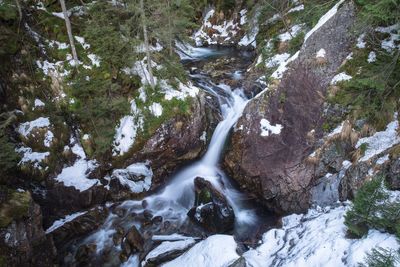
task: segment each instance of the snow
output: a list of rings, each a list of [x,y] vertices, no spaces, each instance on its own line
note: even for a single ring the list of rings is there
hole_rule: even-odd
[[[90,45],[86,43],[84,37],[76,36],[74,36],[75,40],[86,50],[90,48]]]
[[[386,154],[386,155],[379,158],[376,162],[376,164],[380,165],[384,163],[389,160],[389,154]]]
[[[345,0],[341,0],[331,8],[328,12],[321,17],[316,25],[305,35],[304,42],[315,32],[321,27],[330,19],[336,14],[339,7]]]
[[[53,224],[45,231],[47,235],[48,234],[59,228],[65,224],[66,223],[72,221],[76,218],[87,213],[87,211],[82,211],[84,212],[79,212],[69,215],[66,216],[62,219],[57,220],[53,222]]]
[[[99,57],[97,55],[93,54],[88,54],[87,57],[91,60],[92,66],[100,67],[98,66],[100,66],[100,62],[101,62]]]
[[[279,38],[281,42],[285,42],[290,40],[295,37],[300,33],[302,28],[301,25],[295,25],[293,26],[292,26],[289,32],[286,32],[282,34],[278,35],[278,39]]]
[[[156,102],[152,103],[149,107],[150,112],[156,117],[160,117],[162,114],[163,110],[162,105]]]
[[[45,105],[45,103],[39,99],[35,99],[34,104],[34,108],[40,107],[44,107]]]
[[[250,32],[246,33],[238,43],[239,46],[247,46],[252,45],[255,49],[256,45],[256,40],[255,40],[257,35],[259,31],[259,29],[258,25],[256,25],[252,27]]]
[[[140,88],[139,89],[139,99],[144,103],[145,103],[147,98],[145,89],[142,87]]]
[[[207,133],[208,132],[204,131],[203,132],[199,139],[204,142],[207,142]]]
[[[260,122],[260,127],[261,133],[260,135],[264,137],[267,136],[274,134],[276,135],[281,133],[281,131],[283,128],[283,126],[279,124],[273,125],[267,120],[265,119],[261,119]]]
[[[21,148],[16,148],[16,152],[20,154],[23,154],[21,159],[19,163],[17,164],[20,165],[30,163],[34,168],[38,169],[42,169],[42,166],[41,168],[40,164],[44,159],[50,155],[50,153],[48,152],[33,152],[31,148],[27,147],[19,147]]]
[[[79,191],[82,192],[90,188],[95,185],[100,183],[100,181],[96,179],[88,179],[88,172],[94,170],[97,166],[97,162],[93,160],[77,159],[73,166],[66,167],[62,170],[60,174],[55,178],[55,180],[62,183],[67,187],[73,187]]]
[[[323,48],[319,50],[316,55],[317,58],[325,58],[326,54],[325,48],[324,50]]]
[[[266,67],[271,68],[278,66],[282,64],[286,61],[287,61],[290,56],[290,54],[286,53],[282,53],[284,54],[277,54],[275,55],[266,62]]]
[[[135,100],[131,100],[131,115],[127,115],[120,119],[120,123],[116,128],[116,132],[114,137],[113,148],[113,156],[122,155],[129,151],[129,150],[135,142],[138,132],[138,131],[143,130],[144,119],[140,111],[136,105]]]
[[[364,155],[359,161],[366,161],[375,156],[379,154],[393,146],[400,143],[400,138],[397,132],[399,125],[397,118],[397,114],[396,112],[394,121],[390,122],[386,127],[384,131],[377,132],[372,136],[359,139],[355,147],[358,148],[363,144],[367,144],[367,148]]]
[[[381,46],[384,49],[388,52],[391,53],[395,48],[400,49],[400,44],[396,45],[395,41],[396,42],[400,42],[400,36],[399,32],[400,28],[400,24],[395,24],[387,27],[379,27],[375,29],[377,32],[386,33],[390,35],[390,36],[382,41]]]
[[[47,76],[52,76],[56,75],[63,77],[67,76],[70,72],[69,71],[64,69],[64,62],[62,61],[58,61],[54,63],[50,62],[46,60],[42,62],[38,60],[36,62],[37,67],[42,70],[43,74]]]
[[[145,265],[150,259],[154,259],[165,253],[169,252],[170,251],[182,251],[188,248],[197,242],[192,238],[187,239],[173,242],[169,241],[165,241],[163,242],[147,254],[147,255],[144,261],[142,262],[142,266],[146,266]]]
[[[247,11],[248,10],[244,9],[239,12],[240,14],[240,25],[244,25],[247,21],[247,15],[246,17]]]
[[[133,193],[138,193],[150,190],[153,174],[152,169],[148,166],[148,162],[145,163],[135,163],[129,166],[125,169],[115,169],[113,172],[111,177],[114,179],[118,179],[121,184],[128,187]],[[143,177],[143,179],[139,179]]]
[[[372,63],[376,61],[376,53],[373,51],[371,51],[368,56],[368,60],[367,58],[368,63]]]
[[[341,123],[341,124],[337,126],[334,130],[327,135],[328,137],[332,137],[336,135],[341,133],[342,131],[344,122]]]
[[[165,267],[188,266],[216,267],[228,266],[240,257],[236,252],[237,246],[233,236],[225,235],[213,235],[195,245],[189,250],[181,256],[163,265]]]
[[[161,89],[165,95],[165,99],[167,100],[171,100],[174,98],[181,100],[184,100],[187,96],[194,97],[200,92],[200,89],[192,84],[193,83],[189,81],[187,84],[184,84],[180,82],[179,81],[178,90],[176,90],[170,86],[165,82],[164,81],[161,85]]]
[[[153,235],[152,240],[155,241],[176,241],[181,240],[194,239],[198,239],[196,238],[185,236],[179,234],[173,233],[175,234],[167,235]]]
[[[395,236],[373,230],[369,231],[368,236],[361,239],[346,239],[346,227],[344,224],[344,216],[348,208],[347,204],[334,208],[328,208],[322,209],[318,207],[314,209],[310,209],[307,214],[301,215],[290,215],[283,218],[283,225],[282,229],[274,229],[270,230],[263,235],[262,244],[255,249],[251,249],[243,254],[248,266],[256,267],[275,266],[295,267],[324,266],[338,267],[345,266],[356,266],[363,261],[367,252],[378,246],[396,249],[399,245],[396,240]]]
[[[25,137],[26,137],[30,134],[33,129],[38,128],[43,128],[48,127],[50,126],[50,122],[48,118],[42,117],[40,117],[35,120],[29,122],[25,122],[20,124],[17,130],[18,132],[19,133]]]
[[[291,13],[300,11],[304,10],[304,5],[302,4],[300,5],[290,9],[287,13]]]
[[[157,46],[150,45],[149,47],[149,51],[155,52],[153,51],[157,52],[161,51],[163,48],[161,44],[157,42],[156,45]],[[136,47],[136,52],[139,53],[144,53],[146,52],[146,48],[144,44],[144,43],[141,44]]]
[[[62,183],[67,187],[73,187],[79,191],[83,192],[88,189],[97,184],[100,184],[100,181],[96,179],[91,179],[87,177],[98,165],[96,160],[87,160],[86,155],[83,149],[74,137],[70,137],[70,145],[74,144],[71,149],[72,153],[74,153],[77,157],[76,161],[72,166],[68,166],[63,168],[60,174],[55,177],[55,180]]]
[[[356,47],[362,49],[364,49],[366,46],[366,42],[364,41],[365,35],[366,34],[362,34],[358,37]]]
[[[54,136],[54,134],[49,130],[48,130],[45,135],[44,142],[44,146],[46,147],[50,147],[52,143]]]
[[[291,62],[298,58],[299,52],[298,50],[292,57],[291,57],[285,61],[280,64],[277,69],[271,76],[273,78],[278,79],[282,78],[283,74],[287,69],[287,65]]]
[[[344,72],[342,72],[334,76],[330,83],[331,85],[335,85],[340,82],[344,81],[348,81],[348,80],[352,79],[352,76],[348,75]]]

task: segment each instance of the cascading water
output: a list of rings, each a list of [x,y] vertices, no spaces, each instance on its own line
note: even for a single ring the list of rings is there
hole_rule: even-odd
[[[151,212],[154,217],[159,216],[175,225],[175,229],[179,229],[179,227],[188,221],[187,213],[194,205],[195,198],[194,189],[194,181],[196,177],[201,177],[211,182],[213,186],[223,194],[235,213],[235,224],[234,235],[246,235],[248,231],[254,232],[254,226],[259,222],[254,206],[250,205],[246,196],[235,189],[225,174],[218,166],[225,143],[230,131],[240,117],[248,101],[241,89],[232,90],[229,86],[222,84],[216,85],[212,83],[206,75],[201,74],[191,75],[191,79],[201,88],[210,94],[214,95],[218,100],[223,120],[219,122],[214,132],[206,152],[202,159],[189,165],[174,175],[168,184],[161,190],[139,201],[126,201],[119,205],[127,211],[128,216],[121,218],[112,213],[100,229],[95,233],[86,238],[82,243],[95,243],[97,251],[100,253],[105,247],[113,247],[112,237],[116,233],[115,226],[115,221],[119,219],[119,225],[127,229],[133,225],[140,229],[140,222],[136,221],[134,216],[129,217],[129,214],[137,214],[142,213],[146,210]],[[202,50],[196,50],[195,54],[190,55],[191,60],[194,62],[210,57],[215,57],[214,53],[225,56],[226,52],[213,49],[202,48]],[[234,78],[240,78],[237,74],[241,72],[233,72]],[[114,246],[114,250],[118,251],[120,248]]]

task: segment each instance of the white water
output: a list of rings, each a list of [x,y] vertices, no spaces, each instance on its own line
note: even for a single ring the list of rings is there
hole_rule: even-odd
[[[248,101],[240,89],[232,90],[229,86],[222,84],[217,86],[207,81],[208,77],[201,75],[193,75],[192,79],[196,81],[201,88],[213,95],[218,99],[223,119],[217,126],[214,132],[207,151],[202,159],[188,166],[173,176],[171,180],[164,189],[139,201],[126,201],[119,205],[127,210],[127,214],[137,213],[141,213],[145,210],[142,205],[143,201],[147,202],[146,210],[149,210],[155,216],[162,216],[164,221],[168,220],[173,223],[178,227],[188,220],[187,213],[193,207],[195,198],[194,191],[194,178],[201,177],[211,182],[217,190],[223,193],[235,214],[235,232],[238,234],[244,233],[250,229],[257,223],[257,216],[252,208],[247,207],[247,200],[245,195],[239,192],[233,187],[224,173],[218,166],[224,147],[226,140],[231,129],[240,117]],[[101,228],[95,233],[86,238],[83,243],[97,243],[97,253],[107,247],[113,246],[112,237],[115,232],[114,220],[118,219],[116,215],[111,214]],[[194,60],[215,56],[215,53],[221,53],[210,49],[202,48],[203,50],[198,50]],[[122,221],[125,227],[130,227],[134,225],[139,229],[140,223],[130,219]],[[121,250],[117,246],[116,250]]]

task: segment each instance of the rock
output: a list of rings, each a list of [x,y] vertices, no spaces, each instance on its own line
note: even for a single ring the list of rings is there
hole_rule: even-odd
[[[209,138],[218,120],[217,114],[214,111],[215,108],[210,106],[208,100],[207,102],[205,93],[200,93],[198,97],[194,98],[191,109],[190,114],[184,116],[182,115],[175,116],[163,124],[157,129],[153,136],[148,139],[140,150],[135,153],[124,162],[124,166],[128,166],[133,163],[151,161],[151,167],[153,171],[151,190],[155,189],[164,183],[164,180],[170,176],[177,168],[188,162],[198,158],[205,152],[207,143],[201,139],[205,132]]]
[[[40,206],[32,200],[30,192],[27,191],[23,192],[2,189],[1,187],[0,192],[0,265],[9,266],[53,266],[57,252],[51,236],[46,236],[42,226],[42,214]]]
[[[310,190],[315,179],[313,164],[309,164],[306,160],[311,153],[315,144],[306,137],[309,132],[315,129],[315,141],[322,137],[322,119],[324,96],[331,80],[349,53],[353,42],[351,29],[355,19],[354,12],[354,5],[346,2],[331,19],[309,37],[303,45],[297,59],[293,61],[284,75],[276,90],[269,90],[249,102],[237,124],[237,130],[232,135],[229,148],[224,159],[224,166],[227,171],[239,184],[241,188],[275,212],[282,214],[297,212],[303,212],[309,207],[310,197]],[[314,60],[315,55],[322,47],[326,52],[327,64],[316,66]]]
[[[80,246],[77,251],[75,257],[75,259],[79,266],[93,266],[90,264],[90,260],[96,252],[96,248],[97,248],[96,244],[86,244],[81,246]]]
[[[398,158],[392,160],[388,171],[387,178],[388,183],[391,190],[400,190],[400,158]]]
[[[122,251],[120,255],[121,262],[122,261],[126,261],[126,260],[129,256],[130,255],[138,252],[142,252],[144,249],[144,239],[136,228],[135,226],[132,226],[124,237],[121,244]]]
[[[108,209],[104,207],[97,207],[88,211],[84,214],[77,217],[71,221],[64,223],[63,225],[51,232],[57,247],[60,248],[65,244],[70,241],[88,234],[92,232],[102,225],[108,215]]]
[[[144,262],[144,266],[146,267],[159,266],[163,263],[174,259],[181,255],[186,251],[190,249],[197,242],[192,238],[182,240],[170,242],[171,241],[165,241],[149,252],[146,256]]]
[[[232,207],[228,203],[224,196],[217,190],[213,186],[210,182],[202,178],[198,177],[194,180],[195,192],[195,206],[188,213],[189,218],[211,233],[223,233],[232,229],[234,225],[234,213]]]

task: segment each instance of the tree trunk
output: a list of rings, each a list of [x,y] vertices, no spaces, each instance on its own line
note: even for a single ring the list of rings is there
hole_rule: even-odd
[[[72,52],[72,54],[76,69],[78,66],[78,58],[77,54],[73,37],[72,32],[71,25],[64,0],[59,0],[61,5],[64,18],[66,25],[68,36]]]
[[[19,16],[19,20],[21,23],[22,19],[22,15],[23,17],[22,13],[21,4],[20,6],[19,0],[15,0],[18,11]]]
[[[145,14],[144,5],[143,0],[140,0],[140,7],[141,11],[142,23],[144,39],[146,53],[147,59],[147,63],[149,75],[150,85],[153,89],[155,88],[155,84],[153,75],[152,71],[151,62],[151,57],[149,43],[147,31],[146,19]]]

